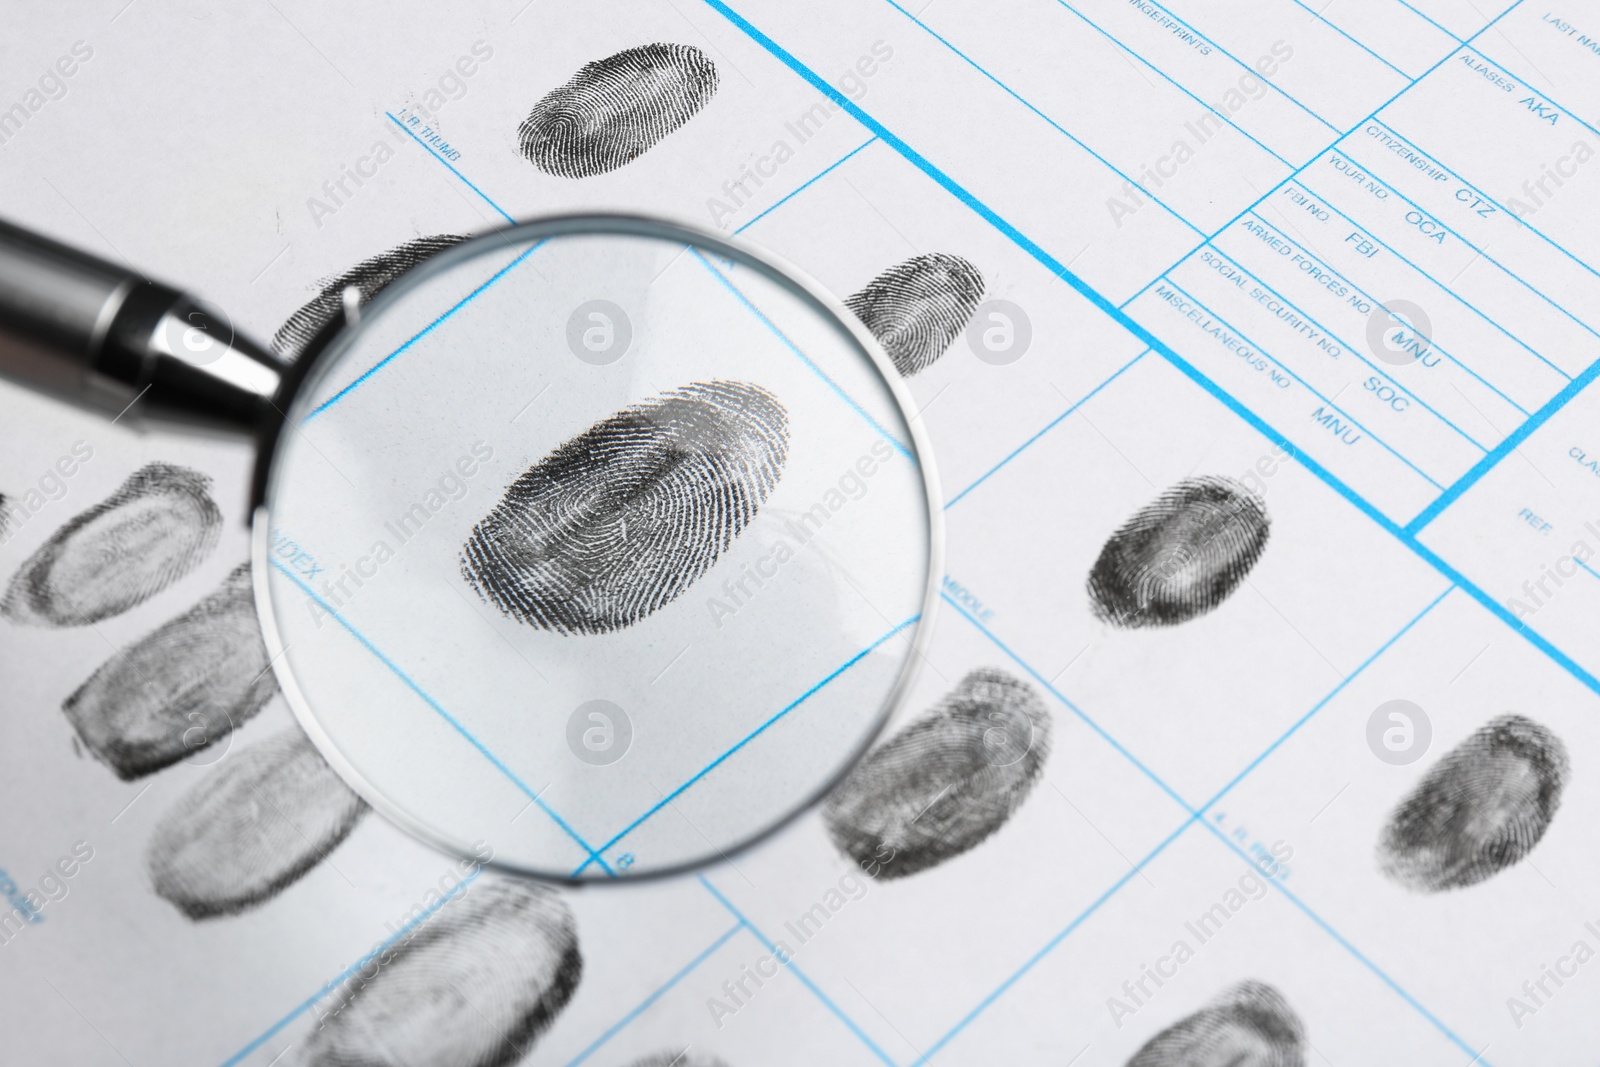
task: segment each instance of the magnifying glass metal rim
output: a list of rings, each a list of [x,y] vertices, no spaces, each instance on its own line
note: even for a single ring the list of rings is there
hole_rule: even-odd
[[[264,432],[259,445],[253,495],[251,554],[254,601],[273,672],[295,719],[331,767],[365,802],[408,833],[454,859],[469,856],[489,868],[524,877],[576,885],[639,882],[691,872],[757,845],[812,808],[840,782],[869,750],[908,693],[931,640],[943,569],[945,541],[942,497],[930,443],[906,384],[875,338],[841,300],[791,264],[745,240],[663,218],[628,212],[549,215],[485,231],[433,256],[386,287],[356,313],[340,316],[314,340],[285,376],[275,403],[286,416]],[[365,318],[375,318],[429,280],[501,243],[518,248],[548,238],[607,235],[650,238],[696,247],[758,271],[843,328],[878,371],[899,408],[909,432],[928,507],[928,576],[920,615],[912,627],[910,650],[872,725],[838,771],[778,819],[725,847],[710,847],[717,855],[609,877],[574,877],[510,862],[496,854],[486,862],[379,791],[347,758],[321,724],[291,670],[276,619],[268,579],[271,522],[267,503],[272,497],[285,423],[302,415],[295,399],[309,396],[316,383],[352,344]]]

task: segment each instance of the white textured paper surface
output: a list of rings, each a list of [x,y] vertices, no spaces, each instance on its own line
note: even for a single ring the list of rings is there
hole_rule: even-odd
[[[587,206],[648,211],[742,232],[845,295],[914,254],[959,254],[1031,322],[1031,346],[1010,364],[981,361],[964,339],[909,383],[933,439],[948,506],[947,594],[926,666],[892,730],[922,714],[971,670],[995,666],[1036,688],[1054,720],[1044,777],[1000,830],[968,852],[905,879],[870,881],[832,847],[817,814],[698,878],[569,892],[584,963],[578,990],[521,1062],[620,1065],[663,1051],[754,1064],[1126,1063],[1145,1042],[1245,979],[1277,988],[1305,1028],[1305,1063],[1532,1064],[1584,1063],[1599,1036],[1600,860],[1592,838],[1600,801],[1600,393],[1600,6],[1425,0],[1200,4],[1197,0],[936,0],[918,10],[884,0],[615,0],[438,6],[108,3],[48,12],[11,2],[0,47],[0,199],[5,217],[200,293],[265,338],[329,276],[406,240]],[[0,946],[5,1048],[19,1062],[140,1065],[296,1062],[336,980],[455,878],[453,864],[371,817],[304,877],[255,910],[193,923],[150,890],[142,854],[162,813],[213,768],[183,763],[131,783],[79,752],[60,704],[109,656],[207,595],[246,555],[244,450],[126,433],[5,388],[0,493],[22,500],[80,440],[94,453],[0,547],[3,575],[147,461],[206,472],[227,520],[220,545],[194,572],[126,614],[85,628],[39,629],[0,621],[0,866],[21,895],[81,841],[93,850],[56,899]],[[1375,851],[1391,811],[1454,746],[1506,713],[1531,718],[1565,742],[1570,769],[1553,821],[1526,859],[1473,886],[1416,894],[1383,877]],[[1266,500],[1272,536],[1248,579],[1214,611],[1176,627],[1121,629],[1096,620],[1084,583],[1107,537],[1174,482],[1203,474],[1248,480]],[[702,111],[626,167],[577,181],[543,174],[517,152],[517,127],[534,103],[588,62],[651,41],[694,45],[717,64],[720,88]],[[1409,764],[1385,763],[1367,741],[1374,711],[1397,698],[1420,706],[1432,727],[1427,750]],[[1374,307],[1400,302],[1426,341],[1404,359],[1393,330],[1368,333]],[[230,739],[235,751],[291,726],[280,698]],[[746,977],[781,939],[796,949],[787,967],[759,985]],[[1271,886],[1248,879],[1257,848],[1289,855]],[[492,53],[436,98],[428,95],[476,43]],[[431,110],[433,150],[390,117]],[[791,926],[820,905],[826,919],[798,946]],[[1228,918],[1202,939],[1192,925],[1220,905]],[[331,191],[349,166],[371,175]],[[65,56],[74,74],[41,84]]]

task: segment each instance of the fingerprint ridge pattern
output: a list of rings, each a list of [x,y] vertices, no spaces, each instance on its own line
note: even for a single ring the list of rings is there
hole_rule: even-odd
[[[192,571],[217,546],[223,517],[210,496],[211,478],[197,471],[167,463],[150,463],[132,473],[113,494],[67,521],[19,567],[0,602],[0,613],[15,622],[46,627],[80,626],[102,621],[134,608]]]
[[[352,286],[357,289],[363,305],[405,273],[432,256],[464,240],[465,236],[445,234],[416,238],[361,261],[340,274],[322,280],[319,293],[289,316],[274,334],[272,344],[278,354],[288,360],[298,359],[309,343],[343,310],[343,291]]]
[[[769,392],[749,383],[718,380],[687,385],[626,408],[567,441],[521,475],[471,534],[459,557],[462,577],[485,600],[518,622],[564,634],[603,634],[633,624],[671,602],[704,574],[750,522],[782,475],[788,448],[788,415]]]
[[[1128,519],[1106,542],[1088,577],[1088,590],[1092,609],[1099,620],[1124,628],[1170,626],[1186,622],[1215,609],[1242,583],[1265,549],[1270,532],[1270,520],[1263,501],[1239,481],[1223,476],[1203,476],[1186,479],[1171,487]]]
[[[879,881],[898,879],[932,868],[981,844],[1005,824],[1030,793],[1041,774],[1051,746],[1051,717],[1035,689],[997,667],[971,671],[938,703],[867,755],[830,794],[822,810],[825,827],[835,846]]]
[[[717,90],[719,78],[716,66],[701,50],[689,45],[653,42],[585,64],[569,81],[541,98],[517,129],[521,153],[542,171],[558,177],[585,178],[615,170],[639,157],[701,110]]]
[[[132,780],[162,769],[207,745],[213,744],[256,715],[278,690],[257,622],[248,562],[233,570],[219,588],[182,613],[111,657],[65,700],[62,708],[84,745],[123,780]]]
[[[339,778],[297,726],[275,735],[217,763],[163,815],[145,848],[146,867],[155,891],[193,921],[234,915],[265,903],[309,872],[352,831],[369,809]]]
[[[1571,767],[1565,744],[1548,728],[1523,715],[1507,714],[1492,719],[1443,756],[1396,807],[1384,829],[1378,847],[1379,869],[1395,883],[1416,892],[1433,893],[1472,886],[1523,860],[1536,847],[1556,815]]]
[[[1274,986],[1249,978],[1228,988],[1199,1010],[1155,1034],[1128,1062],[1127,1067],[1304,1067],[1306,1038],[1303,1024],[1280,992]]]
[[[888,268],[843,301],[877,339],[901,375],[909,377],[929,368],[963,332],[983,297],[986,282],[976,267],[962,257],[945,253],[922,254]]]
[[[584,967],[573,914],[553,888],[524,880],[489,876],[477,880],[427,918],[399,944],[386,951],[387,960],[307,1042],[305,1062],[312,1067],[505,1067],[523,1058],[565,1007],[580,984]]]

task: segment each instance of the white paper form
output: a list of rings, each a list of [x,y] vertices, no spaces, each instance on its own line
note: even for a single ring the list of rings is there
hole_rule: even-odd
[[[1577,102],[1592,75],[1594,51],[1581,27],[1553,13],[1515,7],[1471,30],[1395,2],[1376,49],[1343,24],[1289,3],[1281,16],[1231,17],[1220,9],[1186,22],[1181,12],[1150,4],[1075,5],[1059,2],[1017,5],[1002,18],[930,11],[926,20],[896,8],[887,13],[921,32],[941,76],[921,80],[1007,116],[976,135],[1021,146],[964,159],[940,143],[957,128],[937,109],[879,97],[885,122],[904,132],[909,150],[1048,263],[1071,271],[1151,339],[1291,442],[1342,492],[1411,539],[1600,372],[1600,343],[1590,311],[1597,275],[1584,234],[1592,231],[1591,119],[1564,109],[1540,69],[1561,70]],[[1057,167],[1023,168],[1018,160],[1042,149],[1101,164],[1085,195],[1105,211],[1065,210],[1061,193],[1044,191]],[[1104,72],[1133,93],[1072,91],[1071,79]],[[1205,237],[1162,269],[1160,253],[1186,231]],[[1307,114],[1328,133],[1315,150],[1296,142]],[[1145,281],[1128,293],[1123,278],[1131,263],[1149,263]],[[1052,78],[1043,52],[1055,46],[1066,75]],[[1417,63],[1419,42],[1433,45],[1404,78],[1393,60]],[[1524,38],[1544,45],[1541,64],[1525,57]]]
[[[1575,573],[1531,616],[1504,600],[1549,569],[1576,572],[1583,518],[1599,515],[1585,462],[1595,352],[1585,331],[1587,170],[1537,131],[1583,127],[1588,11],[1368,2],[1313,11],[1289,0],[1262,10],[1078,2],[969,9],[940,1],[917,12],[887,3],[515,6],[464,15],[298,11],[103,11],[80,27],[30,26],[22,69],[45,66],[81,36],[97,48],[75,82],[1,149],[15,218],[202,290],[265,335],[326,275],[407,238],[588,204],[649,208],[744,231],[844,294],[908,255],[961,254],[1033,322],[1030,351],[1000,367],[957,347],[911,383],[933,436],[950,506],[947,594],[930,659],[891,734],[980,667],[1010,670],[1048,701],[1053,727],[1043,780],[1002,830],[967,854],[903,880],[869,881],[832,848],[816,814],[699,879],[569,893],[584,955],[582,983],[525,1062],[624,1064],[685,1049],[729,1063],[1127,1062],[1149,1039],[1246,979],[1277,988],[1305,1027],[1307,1062],[1578,1063],[1593,1045],[1595,763],[1592,599]],[[372,818],[299,883],[245,915],[191,924],[149,891],[140,855],[153,823],[208,768],[185,765],[135,784],[75,756],[58,705],[104,657],[209,591],[244,552],[236,533],[201,571],[101,633],[7,628],[6,871],[41,870],[80,838],[97,846],[66,897],[0,950],[0,984],[24,1053],[72,1063],[294,1063],[341,987],[420,903],[449,908],[449,863]],[[1417,896],[1380,877],[1373,854],[1381,826],[1430,765],[1507,711],[1533,717],[1564,740],[1572,770],[1556,817],[1531,857],[1475,887]],[[1173,629],[1117,630],[1095,620],[1084,581],[1107,537],[1166,487],[1198,473],[1254,479],[1274,519],[1270,545],[1239,591],[1214,613]],[[515,153],[515,127],[533,101],[589,60],[655,39],[693,43],[717,59],[723,86],[706,111],[615,175],[572,185],[539,174]],[[141,444],[7,392],[18,492],[78,437],[107,442],[66,499],[30,518],[3,555],[12,565],[148,458],[196,465],[242,495],[243,457],[173,440]],[[481,38],[495,54],[418,139],[399,140],[374,180],[324,216],[307,201],[400,125],[451,62]],[[1433,736],[1420,762],[1392,767],[1367,747],[1372,712],[1399,697],[1427,710]],[[1416,361],[1388,364],[1365,341],[1371,315],[1350,300],[1418,306]],[[170,116],[156,137],[118,117],[119,77],[151,86]],[[162,164],[222,114],[241,132],[178,170]],[[1518,219],[1511,200],[1565,155],[1575,172]],[[239,747],[290,726],[276,704],[232,740]],[[190,67],[151,62],[160,45],[199,34]],[[1255,64],[1281,40],[1292,51],[1266,79]],[[110,176],[87,162],[114,153],[132,163]],[[793,958],[758,983],[781,940]],[[1255,863],[1287,851],[1269,884]],[[860,74],[877,41],[893,52]],[[249,40],[256,60],[219,46]]]

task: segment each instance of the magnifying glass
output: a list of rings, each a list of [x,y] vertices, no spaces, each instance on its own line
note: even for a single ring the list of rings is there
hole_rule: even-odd
[[[235,334],[223,315],[174,290],[9,225],[0,224],[0,375],[102,411],[253,435],[259,444],[252,527],[254,598],[275,674],[295,717],[330,764],[372,806],[432,845],[537,877],[602,881],[674,872],[720,859],[766,834],[819,798],[861,755],[904,693],[926,643],[942,553],[941,513],[931,455],[903,384],[867,329],[823,288],[750,245],[673,223],[619,214],[539,219],[480,235],[439,253],[364,304],[351,288],[333,320],[290,366]]]

